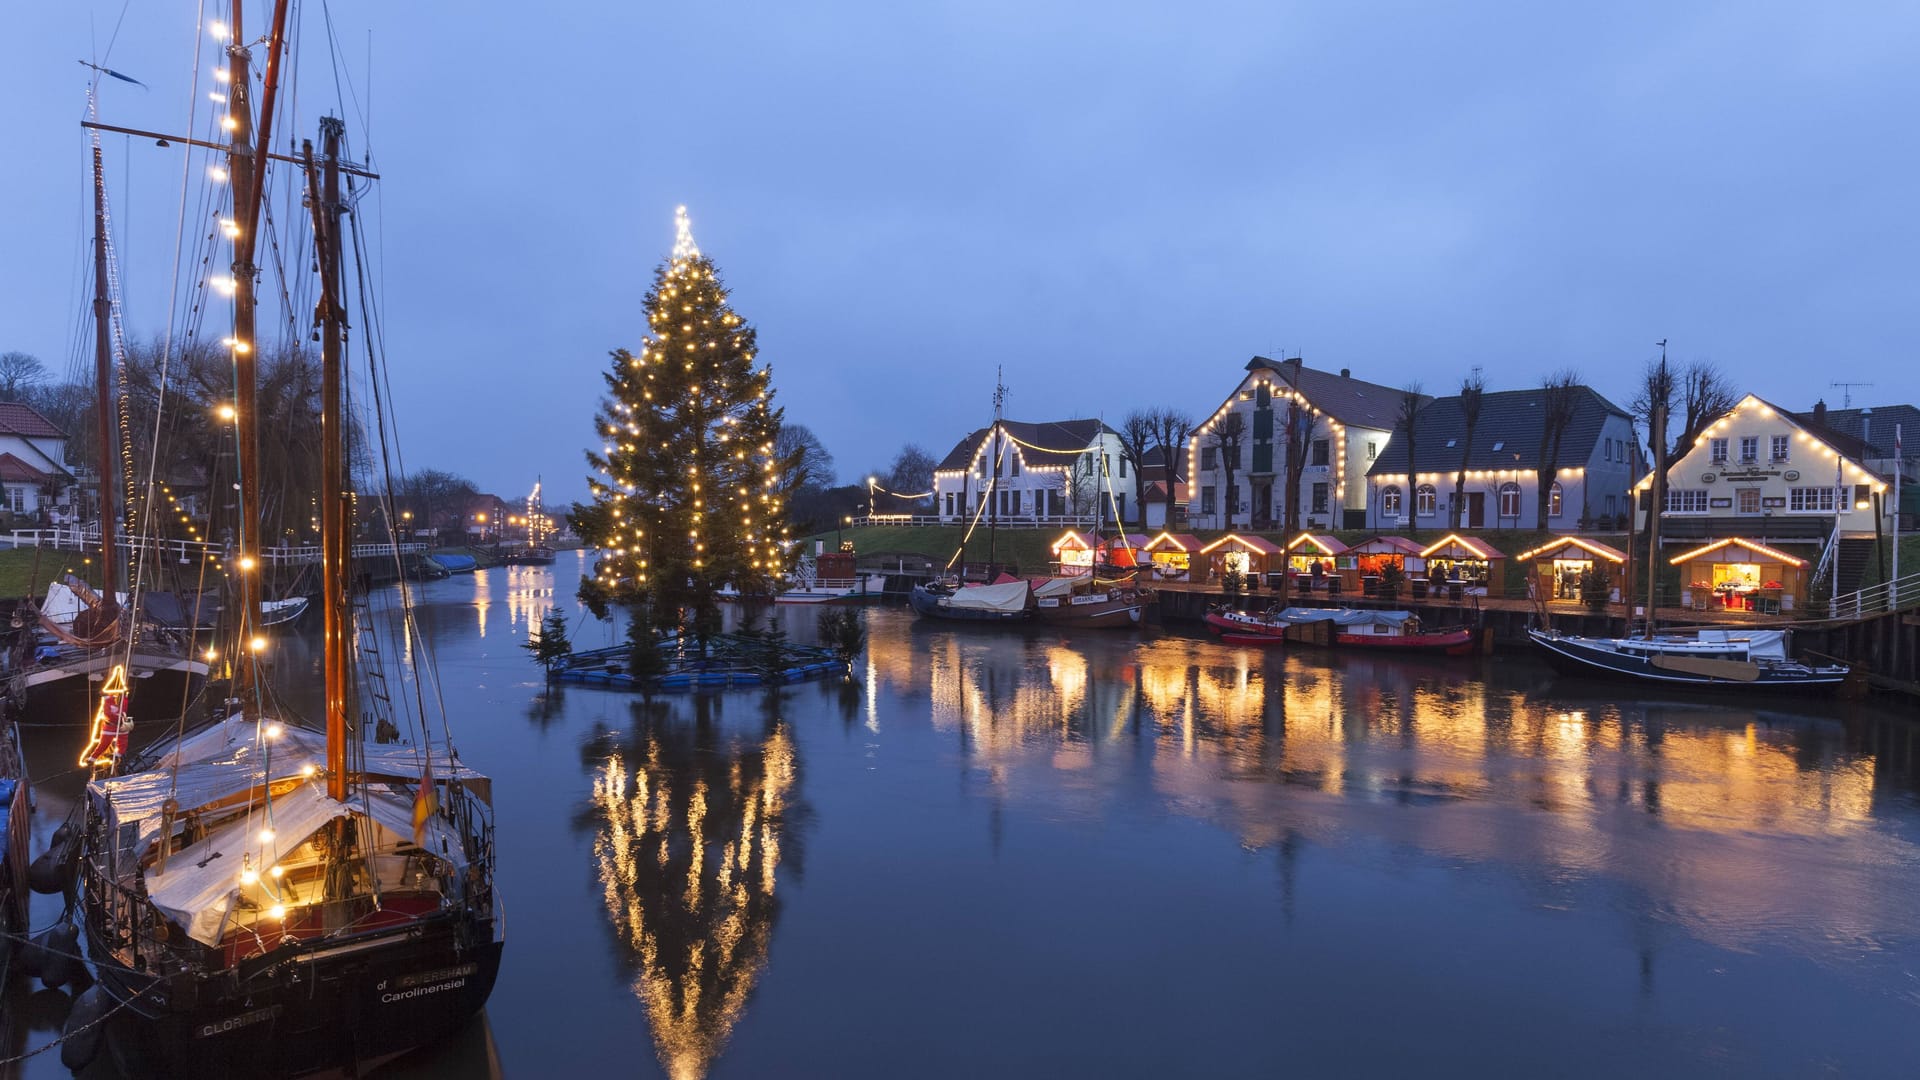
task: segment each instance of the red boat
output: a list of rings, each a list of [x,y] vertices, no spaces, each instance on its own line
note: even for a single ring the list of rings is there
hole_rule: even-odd
[[[1260,616],[1229,610],[1210,611],[1204,619],[1210,630],[1229,643],[1267,646],[1284,641],[1352,648],[1433,653],[1455,656],[1468,655],[1474,650],[1475,636],[1472,627],[1460,626],[1426,630],[1411,612],[1291,607],[1277,613]]]

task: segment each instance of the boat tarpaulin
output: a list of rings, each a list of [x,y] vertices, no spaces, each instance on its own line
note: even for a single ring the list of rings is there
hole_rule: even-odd
[[[1386,611],[1350,609],[1288,607],[1281,614],[1281,620],[1295,624],[1307,624],[1319,622],[1330,622],[1342,627],[1365,626],[1401,626],[1412,617],[1411,613],[1403,611]]]
[[[1063,597],[1071,594],[1075,583],[1083,579],[1060,577],[1040,579],[1033,587],[1033,595],[1039,599]]]
[[[955,608],[1000,612],[1016,612],[1025,608],[1030,588],[1025,580],[1016,580],[1009,583],[966,587],[956,590],[949,600],[949,606]]]

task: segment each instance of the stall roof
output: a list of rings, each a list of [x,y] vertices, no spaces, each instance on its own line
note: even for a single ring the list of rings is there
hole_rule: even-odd
[[[1486,560],[1501,559],[1506,556],[1481,539],[1450,534],[1419,552],[1420,557],[1439,556],[1445,558],[1474,558]]]
[[[1203,543],[1197,536],[1186,533],[1175,534],[1168,531],[1163,531],[1141,546],[1149,552],[1168,550],[1194,552],[1202,549]]]
[[[1092,539],[1089,535],[1076,530],[1069,529],[1053,542],[1050,549],[1055,555],[1065,549],[1070,548],[1085,550],[1091,550],[1095,545]]]
[[[1257,554],[1268,555],[1282,554],[1282,548],[1270,541],[1258,536],[1242,536],[1238,534],[1230,533],[1201,548],[1201,553],[1205,554],[1230,543],[1236,543],[1246,550]]]
[[[1516,556],[1522,560],[1531,560],[1558,552],[1569,546],[1577,547],[1616,564],[1625,563],[1626,557],[1624,553],[1604,543],[1575,536],[1558,536],[1531,550]]]
[[[1113,550],[1117,548],[1144,548],[1150,539],[1147,535],[1139,533],[1127,533],[1106,538],[1102,545],[1104,550]]]
[[[1348,549],[1346,545],[1330,534],[1316,535],[1304,532],[1287,544],[1286,551],[1291,552],[1305,545],[1324,555],[1334,555],[1345,553]]]
[[[1671,558],[1669,563],[1677,565],[1714,552],[1735,544],[1754,554],[1798,568],[1804,568],[1808,561],[1756,542],[1738,537],[1730,537],[1682,553]]]
[[[1420,545],[1409,539],[1397,536],[1384,535],[1373,537],[1348,549],[1351,554],[1395,554],[1413,556],[1419,556],[1422,550]]]

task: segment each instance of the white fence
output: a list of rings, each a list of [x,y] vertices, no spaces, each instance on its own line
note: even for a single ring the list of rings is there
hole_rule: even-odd
[[[1914,573],[1890,582],[1885,582],[1833,598],[1829,603],[1829,617],[1837,619],[1853,619],[1916,607],[1920,607],[1920,573]]]
[[[15,548],[44,548],[75,551],[99,551],[100,543],[97,533],[90,535],[81,529],[69,528],[18,530],[0,536],[0,546]],[[188,562],[207,555],[223,558],[230,557],[232,552],[227,546],[198,541],[158,538],[123,540],[118,545],[120,550]],[[260,554],[265,562],[276,565],[295,565],[319,563],[322,549],[317,545],[283,546],[264,549]],[[392,558],[396,552],[396,544],[354,544],[352,558]],[[429,551],[429,545],[422,543],[398,544],[398,554],[414,554]]]
[[[944,518],[938,515],[874,514],[851,517],[847,524],[851,527],[878,526],[968,526],[975,520],[970,516],[962,518]],[[1095,524],[1096,515],[1090,513],[1083,515],[1050,515],[1044,516],[1024,515],[1001,518],[996,527],[1003,529],[1025,529],[1090,527]],[[986,513],[979,518],[978,527],[985,528],[995,524]]]

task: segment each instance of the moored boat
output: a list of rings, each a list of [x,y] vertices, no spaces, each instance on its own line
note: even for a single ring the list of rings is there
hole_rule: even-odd
[[[938,582],[915,586],[909,594],[910,607],[921,617],[955,621],[1001,623],[1018,622],[1031,619],[1034,609],[1031,584],[1024,580],[995,584],[954,587]]]
[[[1473,651],[1475,634],[1470,626],[1427,628],[1411,612],[1362,609],[1291,607],[1262,616],[1232,611],[1214,611],[1205,616],[1208,627],[1225,638],[1281,638],[1290,642],[1369,650],[1432,653],[1454,656],[1467,655]]]
[[[1750,690],[1762,692],[1829,687],[1841,683],[1851,671],[1846,664],[1811,664],[1790,658],[1789,631],[1781,629],[1702,629],[1689,634],[1661,634],[1648,638],[1602,638],[1560,634],[1533,628],[1527,632],[1536,645],[1545,651],[1550,663],[1559,673],[1715,690]]]
[[[1079,576],[1048,578],[1033,587],[1035,618],[1048,624],[1097,628],[1130,627],[1139,625],[1152,595],[1127,581],[1107,580]]]

